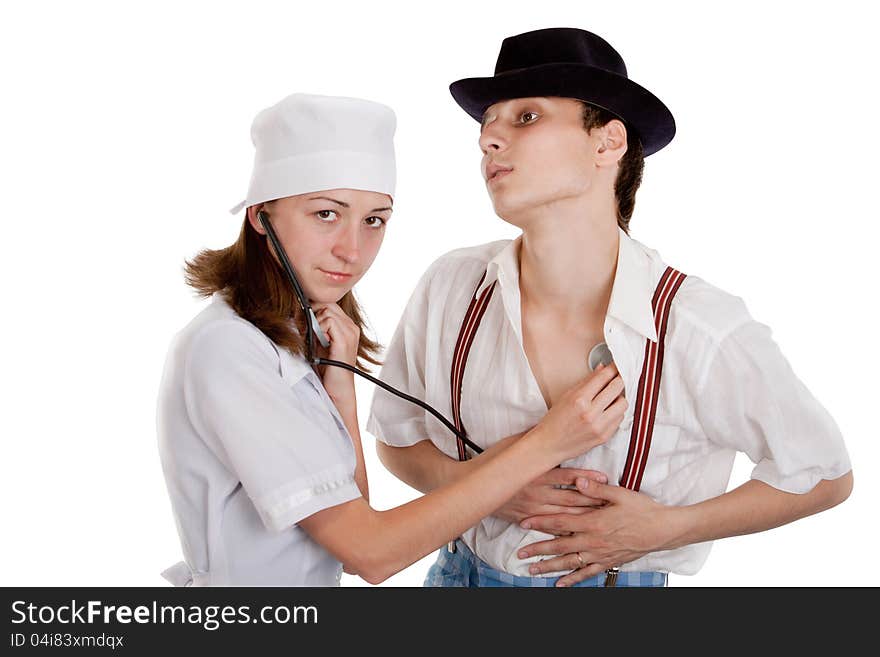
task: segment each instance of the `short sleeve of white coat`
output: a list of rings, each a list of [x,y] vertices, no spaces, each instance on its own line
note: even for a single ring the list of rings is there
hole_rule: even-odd
[[[835,479],[851,470],[850,461],[838,425],[795,374],[765,325],[750,319],[725,336],[719,344],[695,400],[698,418],[709,439],[718,444],[745,453],[756,465],[750,476],[781,490],[793,493],[808,493],[821,479]]]
[[[184,392],[187,409],[191,420],[212,451],[240,481],[268,530],[282,531],[317,511],[361,497],[353,476],[354,466],[353,448],[347,434],[340,430],[328,409],[322,408],[319,394],[305,375],[295,382],[286,382],[280,374],[278,353],[265,336],[241,322],[230,321],[213,323],[194,336],[186,361]]]
[[[430,285],[438,266],[436,261],[422,276],[408,302],[388,347],[381,372],[381,379],[397,389],[421,400],[427,398],[426,373]],[[376,386],[366,428],[368,432],[384,443],[401,447],[410,446],[428,438],[425,418],[427,411]]]

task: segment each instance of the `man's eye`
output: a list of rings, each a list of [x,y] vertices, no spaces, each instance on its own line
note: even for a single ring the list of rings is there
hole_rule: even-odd
[[[528,111],[524,112],[520,115],[519,122],[522,123],[528,123],[532,122],[537,119],[539,115],[534,112]]]

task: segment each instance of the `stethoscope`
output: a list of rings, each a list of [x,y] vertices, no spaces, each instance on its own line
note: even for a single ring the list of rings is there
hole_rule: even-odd
[[[313,341],[316,337],[324,348],[329,347],[329,341],[321,328],[300,284],[292,266],[272,227],[268,213],[260,210],[258,216],[278,256],[284,270],[293,288],[306,319],[306,341],[307,357],[310,364],[340,367],[355,373],[399,397],[419,406],[432,414],[477,454],[483,453],[483,449],[470,440],[464,431],[460,431],[440,413],[428,404],[394,388],[382,381],[344,362],[316,357],[314,353]],[[592,348],[588,356],[588,367],[592,372],[600,364],[609,365],[613,360],[612,354],[606,343],[602,342]]]
[[[464,431],[460,431],[439,412],[426,403],[394,388],[380,380],[344,362],[315,357],[313,341],[316,337],[323,347],[329,347],[329,341],[318,323],[317,318],[308,302],[292,266],[271,225],[268,213],[259,210],[258,217],[281,262],[283,268],[293,288],[306,319],[306,342],[307,358],[310,364],[316,366],[321,365],[339,367],[357,374],[397,396],[419,406],[432,414],[477,454],[484,450],[469,439]]]

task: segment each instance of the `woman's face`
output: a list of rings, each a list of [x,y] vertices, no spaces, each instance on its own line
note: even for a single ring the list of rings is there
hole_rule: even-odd
[[[369,268],[377,254],[385,233],[385,226],[392,213],[390,196],[381,193],[347,189],[335,189],[287,197],[249,208],[247,217],[256,231],[265,234],[256,212],[261,209],[268,213],[273,227],[296,273],[304,292],[312,302],[336,303],[356,284]]]

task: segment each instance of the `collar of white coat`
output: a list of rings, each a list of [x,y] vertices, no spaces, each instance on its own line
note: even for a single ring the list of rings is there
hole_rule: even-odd
[[[318,381],[317,376],[305,357],[293,354],[287,349],[278,346],[260,330],[263,336],[273,348],[279,357],[279,376],[291,385],[310,374],[313,385]],[[212,302],[222,306],[227,316],[233,317],[248,324],[258,331],[257,327],[237,314],[220,292],[215,292],[212,296]],[[299,331],[292,321],[290,325],[295,333]]]
[[[655,342],[658,338],[655,325],[652,301],[656,279],[652,260],[645,247],[618,227],[619,241],[617,264],[607,314],[622,322],[643,336]],[[489,261],[485,279],[478,289],[477,294],[497,280],[501,286],[511,285],[516,287],[518,297],[519,275],[519,252],[522,236],[511,242]]]
[[[270,338],[269,341],[275,349],[279,356],[279,365],[280,369],[279,373],[284,381],[291,385],[296,384],[301,378],[306,378],[317,388],[321,385],[320,380],[305,356],[294,354],[287,349],[278,346]],[[296,327],[291,321],[291,326],[294,332],[298,332]]]
[[[305,358],[301,356],[292,354],[290,351],[279,347],[273,343],[279,355],[280,375],[288,384],[293,385],[302,378],[307,377],[311,380],[310,374],[316,377],[314,371]]]

